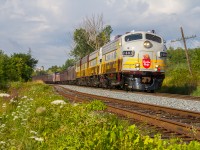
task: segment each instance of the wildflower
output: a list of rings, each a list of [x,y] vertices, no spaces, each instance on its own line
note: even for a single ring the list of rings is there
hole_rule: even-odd
[[[27,97],[28,96],[23,96],[22,99],[26,99]]]
[[[3,103],[2,108],[6,108],[6,103]]]
[[[10,115],[14,116],[15,114],[15,112],[11,112],[13,113]]]
[[[38,107],[36,110],[37,115],[38,114],[42,114],[45,113],[46,109],[45,107]]]
[[[32,130],[30,130],[30,133],[37,134],[37,132]]]
[[[9,103],[9,104],[14,103],[16,103],[18,101],[12,98]]]
[[[77,103],[73,103],[73,105],[74,107],[80,105]]]
[[[10,97],[10,95],[5,93],[0,93],[0,97]]]
[[[13,120],[19,119],[18,118],[18,116],[14,116]]]
[[[37,141],[41,142],[45,139],[34,136],[30,136],[32,137],[28,137],[34,139]]]
[[[28,100],[33,101],[33,98],[29,98]]]
[[[5,126],[5,124],[2,124],[0,127],[0,128],[4,128]]]
[[[37,141],[41,141],[41,142],[45,139],[41,138],[37,138],[36,136],[35,140]]]
[[[0,144],[5,144],[7,142],[1,141],[0,140]]]
[[[67,103],[63,100],[55,100],[50,103],[52,104],[58,105],[61,104],[65,104]]]

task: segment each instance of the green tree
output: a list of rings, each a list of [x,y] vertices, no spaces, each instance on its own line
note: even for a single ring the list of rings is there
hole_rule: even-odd
[[[65,63],[62,67],[62,69],[61,67],[62,71],[67,69],[69,67],[74,65],[75,61],[74,59],[67,59]]]
[[[77,59],[81,58],[90,53],[95,50],[94,49],[94,48],[86,42],[89,40],[88,35],[88,34],[84,29],[80,28],[81,29],[76,29],[74,33],[74,40],[76,44],[76,45],[72,51],[71,50],[71,55],[75,57]]]
[[[168,65],[173,65],[174,66],[178,64],[185,63],[186,61],[185,51],[183,49],[179,48],[175,50],[174,49],[170,49],[167,51],[168,55],[167,60]]]
[[[46,71],[50,74],[57,72],[60,72],[61,71],[61,67],[60,67],[56,65],[55,65],[51,67]]]
[[[113,30],[112,29],[110,25],[107,25],[97,37],[97,41],[98,47],[101,47],[107,43],[110,42],[110,36]]]
[[[73,38],[75,45],[72,49],[71,51],[71,55],[75,57],[75,59],[78,59],[83,57],[96,50],[100,49],[100,47],[101,47],[110,41],[110,36],[112,32],[112,29],[110,25],[105,26],[103,23],[103,16],[101,15],[96,17],[94,16],[90,17],[92,18],[87,18],[83,21],[83,25],[79,28],[74,30]]]
[[[19,53],[15,53],[12,55],[11,56],[9,66],[9,75],[8,75],[10,80],[13,81],[27,81],[31,79],[31,76],[34,71],[34,67],[35,67],[38,61],[39,60],[37,60],[33,58],[32,57],[30,52],[27,54]]]
[[[193,50],[189,50],[189,53],[191,57],[191,62],[193,71],[199,71],[200,73],[200,64],[199,66],[200,62],[200,58],[199,60],[200,56],[200,48],[197,48]]]
[[[8,81],[8,71],[9,57],[5,54],[4,53],[1,49],[0,51],[0,88],[4,88],[6,85]]]

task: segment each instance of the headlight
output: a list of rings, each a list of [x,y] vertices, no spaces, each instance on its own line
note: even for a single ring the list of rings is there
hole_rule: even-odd
[[[151,42],[149,41],[145,41],[144,43],[144,47],[147,48],[151,48],[153,46]]]
[[[138,67],[141,65],[138,63],[136,63],[135,66]]]

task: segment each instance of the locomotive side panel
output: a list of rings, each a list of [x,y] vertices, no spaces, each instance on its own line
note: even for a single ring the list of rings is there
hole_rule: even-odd
[[[79,78],[81,77],[81,58],[80,60],[76,62],[75,69],[76,73],[76,77]]]
[[[120,69],[119,65],[120,66],[121,65],[119,59],[121,59],[120,44],[119,39],[116,40],[107,45],[102,48],[102,63],[101,72],[102,74],[115,73],[119,71]]]
[[[80,77],[83,77],[88,76],[88,59],[89,55],[86,56],[81,59],[81,66],[80,70],[81,74],[80,72]]]
[[[98,55],[99,51],[97,50],[95,51],[89,55],[89,61],[88,72],[88,76],[98,75],[99,70]]]

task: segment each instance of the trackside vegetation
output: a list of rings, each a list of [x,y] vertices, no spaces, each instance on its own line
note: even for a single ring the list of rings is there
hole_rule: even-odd
[[[192,49],[190,49],[188,50],[190,59],[192,74],[191,76],[188,69],[187,59],[186,61],[186,59],[185,50],[184,50],[180,48],[176,49],[171,48],[167,51],[168,55],[167,60],[166,75],[161,91],[164,92],[174,93],[181,94],[192,95],[196,96],[200,96],[200,58],[200,48]]]
[[[0,100],[0,149],[49,149],[92,149],[105,150],[118,149],[122,150],[137,149],[160,149],[158,150],[167,149],[183,149],[187,150],[191,149],[195,150],[200,149],[200,142],[193,141],[188,144],[176,139],[166,140],[161,140],[160,136],[156,134],[155,138],[150,138],[149,136],[142,134],[137,127],[119,119],[114,115],[103,112],[107,108],[104,104],[97,100],[87,104],[69,103],[68,100],[56,94],[54,90],[51,86],[36,82],[32,83],[12,83],[9,92],[10,96],[5,93],[1,93]]]
[[[6,89],[8,86],[10,82],[17,81],[25,81],[25,82],[30,80],[33,72],[34,72],[34,68],[36,65],[38,61],[31,56],[31,52],[30,50],[27,54],[19,53],[15,53],[10,56],[6,55],[1,49],[0,52],[0,89]]]

